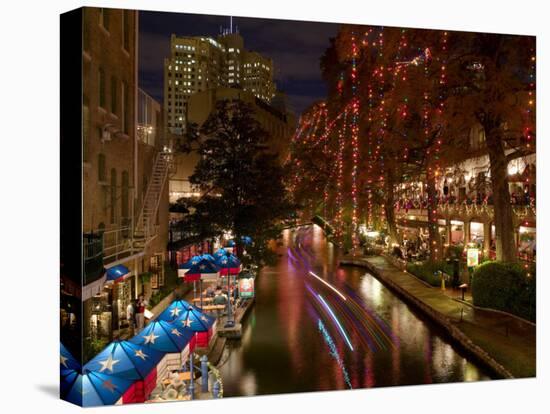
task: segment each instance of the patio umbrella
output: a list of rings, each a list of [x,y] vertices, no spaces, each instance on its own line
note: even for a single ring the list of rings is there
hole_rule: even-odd
[[[87,363],[83,366],[83,372],[97,372],[120,377],[132,380],[138,380],[143,379],[152,371],[163,356],[161,352],[132,343],[133,342],[116,340],[112,342],[102,351]]]
[[[81,375],[75,371],[72,375],[72,385],[65,396],[63,398],[67,401],[85,407],[93,406],[112,405],[117,403],[121,403],[124,395],[132,385],[134,381],[123,378],[98,372],[90,372]]]
[[[231,254],[227,254],[219,258],[216,263],[220,269],[219,271],[220,275],[234,275],[238,274],[241,270],[241,263],[239,259],[235,255]]]
[[[178,319],[172,322],[174,326],[179,327],[183,327],[190,330],[194,332],[205,332],[209,330],[215,322],[215,318],[207,315],[195,308],[190,306],[182,313]]]
[[[177,319],[178,319],[181,314],[187,309],[191,306],[187,301],[179,299],[181,300],[176,300],[171,303],[156,319],[161,321],[172,322]]]
[[[219,270],[217,265],[205,259],[201,259],[199,262],[190,267],[188,271],[185,273],[184,280],[188,282],[206,279],[216,279],[219,275]]]
[[[134,380],[132,384],[124,394],[122,402],[126,403],[133,403],[144,402],[148,397],[156,386],[157,382],[157,367],[163,359],[165,354],[153,349],[127,341],[122,341],[116,340],[111,343],[83,367],[83,373],[86,374],[91,372],[95,373],[111,375],[129,380]]]
[[[215,258],[216,259],[217,259],[225,255],[226,255],[226,250],[223,248],[221,248],[217,250],[213,255]]]
[[[201,259],[201,256],[197,255],[195,256],[194,256],[189,260],[185,263],[179,265],[178,268],[178,277],[179,277],[183,278],[190,268],[199,263]]]
[[[138,334],[131,339],[130,342],[142,346],[161,352],[168,353],[178,353],[185,349],[193,337],[193,332],[189,330],[164,321],[157,321],[152,322],[148,325]]]
[[[61,375],[75,371],[80,371],[81,365],[72,355],[62,343],[60,343],[60,367]]]
[[[213,256],[207,253],[201,256],[202,259],[205,259],[213,263],[216,261],[216,258]]]
[[[81,365],[72,355],[65,347],[61,342],[60,345],[60,394],[63,399],[65,397],[77,378],[79,374],[81,369]]]

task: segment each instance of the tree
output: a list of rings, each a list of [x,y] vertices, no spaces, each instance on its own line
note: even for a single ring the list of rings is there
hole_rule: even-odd
[[[452,92],[447,100],[449,108],[447,121],[450,130],[459,131],[466,126],[479,125],[483,128],[490,165],[492,192],[494,203],[494,217],[497,260],[512,262],[517,260],[517,252],[514,235],[513,215],[508,180],[508,162],[514,159],[535,152],[535,134],[534,130],[535,110],[534,101],[535,79],[534,74],[535,38],[530,36],[501,35],[481,33],[455,33],[453,37],[453,54],[450,61],[449,74]]]
[[[271,261],[273,255],[267,246],[269,240],[279,236],[282,221],[291,217],[294,207],[290,202],[284,183],[284,171],[278,161],[277,155],[267,152],[267,143],[269,136],[254,117],[253,107],[241,101],[224,101],[217,102],[215,109],[198,131],[196,135],[187,137],[188,150],[192,149],[194,142],[200,159],[189,181],[200,188],[202,196],[197,200],[187,202],[190,213],[186,219],[188,226],[198,234],[210,237],[231,231],[237,246],[237,252],[242,251],[242,237],[249,236],[253,239],[254,245],[246,250],[255,264],[262,265]]]

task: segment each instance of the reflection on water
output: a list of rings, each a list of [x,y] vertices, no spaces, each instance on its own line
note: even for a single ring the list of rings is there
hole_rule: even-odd
[[[254,395],[370,387],[406,384],[417,384],[480,380],[489,378],[486,373],[463,356],[428,322],[420,318],[376,279],[361,268],[338,268],[337,250],[326,241],[319,226],[311,226],[292,231],[288,230],[283,233],[279,263],[274,267],[263,269],[256,283],[256,304],[245,323],[242,340],[229,344],[223,356],[220,369],[224,385],[224,396]],[[313,277],[310,272],[322,278],[329,286]]]

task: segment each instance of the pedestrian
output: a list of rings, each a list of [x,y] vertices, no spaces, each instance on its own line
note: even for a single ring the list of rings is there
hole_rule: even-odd
[[[131,300],[126,309],[126,316],[128,324],[128,327],[132,334],[134,333],[135,323],[135,303]]]
[[[136,318],[137,328],[138,332],[142,330],[144,327],[145,320],[144,313],[147,305],[147,301],[145,300],[143,295],[139,295],[136,305],[137,308],[136,313]]]

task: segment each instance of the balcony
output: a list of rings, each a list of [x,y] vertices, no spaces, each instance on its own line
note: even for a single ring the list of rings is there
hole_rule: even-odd
[[[485,204],[469,204],[465,202],[457,204],[446,203],[438,206],[437,211],[438,218],[461,218],[464,222],[474,218],[484,218],[492,220],[494,216],[494,209],[493,205]],[[410,209],[396,208],[395,213],[397,219],[414,221],[427,222],[427,208],[414,208]],[[514,205],[513,209],[515,217],[519,222],[536,222],[536,209],[534,203],[531,205]]]

